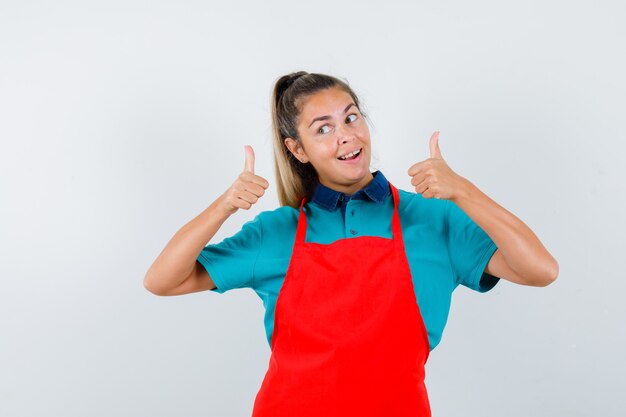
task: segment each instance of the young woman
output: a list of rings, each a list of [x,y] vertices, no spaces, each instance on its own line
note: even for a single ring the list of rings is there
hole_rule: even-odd
[[[369,130],[357,96],[347,83],[328,75],[301,71],[280,77],[275,84],[272,101],[275,171],[280,207],[260,214],[234,235],[216,244],[207,244],[225,220],[239,209],[249,210],[267,190],[269,181],[255,174],[253,148],[246,147],[245,169],[231,186],[213,204],[177,232],[147,272],[143,285],[157,295],[177,295],[206,290],[222,293],[235,288],[252,288],[264,302],[266,337],[272,351],[267,372],[254,402],[253,417],[310,416],[431,416],[423,369],[430,351],[439,343],[448,315],[452,291],[460,284],[482,293],[492,289],[501,278],[523,285],[546,286],[557,278],[559,265],[525,224],[479,190],[470,181],[452,171],[441,156],[437,132],[430,138],[430,157],[407,168],[415,192],[396,189],[380,171],[370,172],[371,146]]]

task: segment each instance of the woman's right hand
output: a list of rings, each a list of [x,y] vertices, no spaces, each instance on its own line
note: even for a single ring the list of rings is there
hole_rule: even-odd
[[[262,196],[269,185],[265,179],[254,174],[254,151],[250,146],[246,146],[246,153],[244,170],[233,184],[205,210],[186,224],[174,235],[146,273],[144,280],[144,287],[154,294],[161,295],[177,295],[212,289],[216,287],[214,282],[202,265],[197,260],[199,254],[205,246],[211,240],[227,218],[240,208],[249,209]]]
[[[247,210],[251,208],[263,194],[270,184],[264,178],[254,174],[254,169],[255,155],[251,146],[245,145],[245,162],[244,171],[240,174],[236,180],[226,191],[221,197],[223,209],[230,215],[234,213],[241,208]]]

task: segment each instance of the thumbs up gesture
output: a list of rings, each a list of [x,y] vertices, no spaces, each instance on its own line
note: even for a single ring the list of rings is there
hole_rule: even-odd
[[[248,145],[245,146],[245,157],[244,170],[222,196],[223,206],[228,214],[232,214],[240,208],[247,210],[251,208],[265,192],[269,185],[268,181],[262,177],[254,174],[255,155],[252,147]]]
[[[429,142],[430,152],[430,158],[412,165],[408,170],[408,174],[411,178],[411,184],[415,187],[415,191],[420,194],[425,198],[447,199],[453,200],[463,193],[467,183],[467,180],[454,172],[448,165],[443,158],[438,143],[439,132],[435,131],[431,137]]]

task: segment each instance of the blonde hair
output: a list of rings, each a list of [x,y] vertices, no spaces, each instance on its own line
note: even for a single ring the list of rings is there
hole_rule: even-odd
[[[347,82],[329,75],[302,71],[298,71],[279,77],[274,84],[271,103],[272,115],[272,126],[274,165],[278,195],[280,205],[298,208],[303,197],[310,199],[319,181],[317,173],[311,163],[302,163],[293,155],[284,142],[287,137],[291,137],[301,144],[301,139],[297,130],[298,118],[302,110],[303,101],[309,96],[326,89],[333,88],[338,88],[348,93],[363,116],[367,118],[361,107],[357,96]]]

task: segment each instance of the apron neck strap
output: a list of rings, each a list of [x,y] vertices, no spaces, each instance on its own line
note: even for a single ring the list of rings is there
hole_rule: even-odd
[[[299,212],[299,216],[297,229],[296,234],[296,242],[304,242],[306,233],[307,223],[306,217],[304,213],[304,205],[306,201],[306,197],[304,197],[301,202]]]
[[[393,239],[397,240],[401,238],[401,228],[398,211],[399,203],[399,193],[395,186],[393,186],[389,181],[389,186],[392,193],[394,204],[394,210],[392,220],[392,231]],[[304,242],[305,240],[307,224],[306,216],[304,212],[304,207],[306,200],[305,196],[301,201],[299,212],[298,226],[296,232],[296,242]]]
[[[389,183],[390,188],[392,193],[394,204],[394,210],[392,220],[392,229],[393,239],[397,241],[401,238],[402,234],[401,227],[398,210],[399,204],[399,192],[393,184]]]

